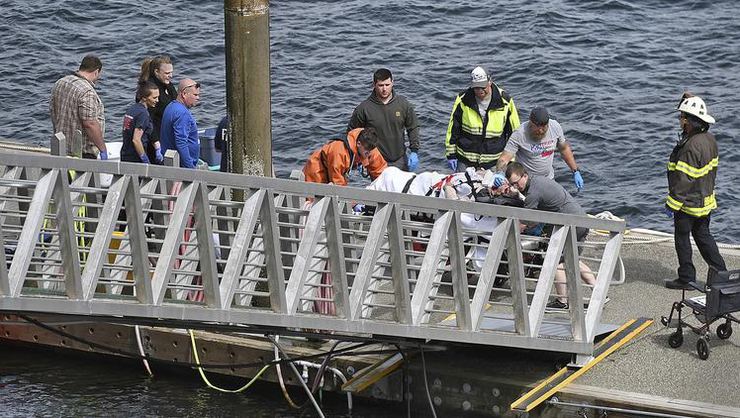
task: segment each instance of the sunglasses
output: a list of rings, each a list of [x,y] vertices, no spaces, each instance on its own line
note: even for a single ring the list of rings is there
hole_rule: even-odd
[[[183,92],[189,88],[194,87],[197,89],[199,89],[201,87],[200,83],[195,82],[197,83],[193,84],[187,86],[183,88]]]

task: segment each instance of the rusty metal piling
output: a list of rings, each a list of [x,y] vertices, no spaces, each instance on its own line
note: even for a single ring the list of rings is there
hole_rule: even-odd
[[[271,117],[269,44],[269,0],[224,0],[225,44],[227,105],[230,118],[231,162],[231,172],[263,176],[272,176]]]

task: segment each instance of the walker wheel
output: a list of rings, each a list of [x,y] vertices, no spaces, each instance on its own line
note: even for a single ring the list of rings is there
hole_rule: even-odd
[[[681,331],[677,331],[675,332],[669,336],[668,342],[670,347],[672,348],[676,348],[680,347],[683,343],[683,334]]]
[[[708,358],[710,353],[709,350],[709,346],[706,338],[704,337],[703,337],[698,340],[696,345],[698,357],[703,360],[709,359]]]
[[[717,327],[716,331],[717,335],[720,339],[728,339],[732,334],[732,328],[730,323],[726,321],[726,323],[721,324]]]

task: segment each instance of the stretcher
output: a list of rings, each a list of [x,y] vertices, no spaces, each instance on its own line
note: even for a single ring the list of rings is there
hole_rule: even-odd
[[[732,314],[740,311],[740,270],[717,272],[711,269],[705,286],[696,282],[690,283],[690,288],[682,290],[682,300],[673,303],[669,317],[662,316],[661,321],[664,326],[676,326],[676,331],[669,336],[668,343],[671,348],[679,348],[683,343],[683,328],[687,327],[699,336],[696,346],[698,357],[703,360],[707,359],[710,353],[709,342],[712,324],[718,321],[724,321],[716,327],[716,334],[719,339],[728,339],[732,334],[732,323],[740,323],[739,319]],[[700,325],[693,325],[682,312],[684,308],[690,309]],[[687,298],[686,291],[696,290],[700,292],[699,296]],[[678,317],[674,323],[674,313]]]

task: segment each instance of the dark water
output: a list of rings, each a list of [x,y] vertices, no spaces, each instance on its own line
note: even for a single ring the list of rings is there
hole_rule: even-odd
[[[534,105],[546,105],[560,119],[572,143],[587,186],[578,198],[591,214],[605,210],[627,219],[630,226],[670,231],[672,227],[661,211],[666,191],[665,165],[677,135],[676,103],[685,88],[703,96],[718,122],[713,128],[721,146],[718,188],[719,209],[712,218],[720,241],[740,243],[740,226],[735,222],[740,184],[740,154],[735,137],[740,128],[738,115],[740,38],[740,3],[733,0],[705,1],[571,1],[559,0],[507,3],[472,1],[442,2],[427,0],[404,1],[401,5],[356,0],[303,2],[279,1],[271,3],[271,50],[274,157],[277,175],[284,176],[302,165],[310,150],[342,131],[355,105],[369,94],[372,70],[385,65],[395,73],[397,91],[411,99],[422,121],[421,170],[444,170],[443,141],[454,95],[465,87],[470,69],[479,64],[489,67],[496,81],[512,94],[524,118]],[[98,87],[107,109],[107,140],[118,140],[123,112],[131,100],[140,61],[148,55],[165,51],[174,57],[176,80],[185,75],[203,82],[202,106],[195,111],[200,126],[214,126],[225,112],[223,2],[70,1],[0,1],[0,70],[4,95],[0,115],[0,137],[46,145],[51,130],[48,115],[48,97],[52,84],[63,72],[76,68],[83,54],[94,51],[104,59],[104,78]],[[564,163],[557,161],[559,179],[571,185]]]
[[[200,381],[195,371],[158,370],[158,366],[153,366],[155,377],[149,378],[140,362],[63,355],[50,351],[5,346],[0,342],[0,417],[192,417],[314,417],[317,413],[309,406],[299,411],[290,408],[281,395],[277,385],[255,385],[243,393],[234,394],[222,393],[209,389]],[[322,409],[328,417],[386,417],[389,410],[375,404],[355,405],[354,415],[348,412],[346,397],[333,396],[325,401]],[[226,388],[238,388],[247,382],[242,380],[217,383]],[[290,389],[294,402],[302,403],[306,396],[298,390]]]
[[[454,95],[466,87],[469,71],[478,64],[489,67],[498,83],[512,94],[523,118],[534,105],[545,105],[560,119],[573,146],[587,186],[577,197],[590,213],[607,210],[628,220],[629,226],[671,231],[670,222],[661,215],[666,190],[665,165],[677,135],[676,105],[681,92],[688,89],[702,96],[718,122],[712,129],[720,143],[720,164],[717,192],[720,207],[713,216],[713,228],[720,242],[740,243],[737,206],[740,189],[740,154],[736,134],[740,129],[737,104],[740,98],[740,21],[740,3],[734,0],[700,1],[670,0],[622,1],[561,0],[512,2],[410,0],[396,4],[358,0],[301,2],[286,0],[271,3],[271,52],[274,161],[279,177],[301,167],[310,150],[342,131],[355,105],[369,94],[373,70],[384,65],[394,72],[397,92],[409,97],[422,121],[421,170],[444,170],[443,141]],[[48,116],[48,96],[54,80],[77,66],[82,56],[93,51],[104,60],[104,75],[98,87],[106,107],[107,140],[118,140],[123,112],[132,99],[139,65],[144,56],[165,52],[174,58],[176,79],[187,76],[202,82],[202,106],[195,110],[200,126],[214,126],[225,112],[224,39],[222,1],[74,1],[0,0],[0,73],[3,95],[0,114],[0,137],[45,146],[52,131]],[[46,372],[29,362],[30,375],[19,369],[17,379],[39,380],[32,392],[15,391],[15,406],[26,408],[21,415],[58,415],[51,409],[35,409],[32,400],[40,397],[63,408],[75,408],[53,386],[55,380],[93,379],[89,373],[68,375],[66,367]],[[99,376],[113,393],[150,386],[139,374],[123,376]],[[190,391],[206,405],[219,400],[198,386],[167,390]],[[556,159],[559,180],[570,184],[564,164]],[[155,405],[164,391],[147,398]],[[131,415],[146,413],[142,408]]]

